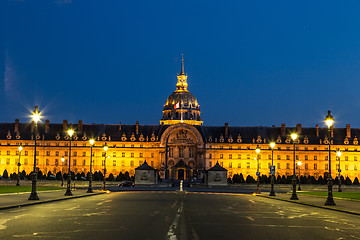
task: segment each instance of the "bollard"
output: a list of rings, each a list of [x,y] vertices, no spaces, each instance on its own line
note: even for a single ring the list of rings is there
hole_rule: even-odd
[[[180,191],[183,191],[183,180],[181,180],[180,183]]]

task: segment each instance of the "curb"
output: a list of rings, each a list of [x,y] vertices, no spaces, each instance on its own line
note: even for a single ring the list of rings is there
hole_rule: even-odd
[[[255,195],[257,196],[272,199],[288,202],[297,204],[309,206],[319,208],[330,210],[331,210],[339,212],[351,214],[356,215],[360,215],[360,212],[355,212],[347,210],[339,209],[323,206],[307,203],[298,201],[290,200],[274,197],[267,196],[263,195]]]
[[[105,192],[98,192],[100,193],[95,193],[87,195],[82,195],[70,197],[65,198],[61,198],[46,200],[45,201],[33,202],[23,204],[7,206],[3,207],[0,207],[0,210],[4,210],[9,209],[23,207],[28,206],[41,204],[46,203],[61,201],[66,200],[79,198],[93,196],[107,193]],[[36,201],[35,199],[34,201]]]

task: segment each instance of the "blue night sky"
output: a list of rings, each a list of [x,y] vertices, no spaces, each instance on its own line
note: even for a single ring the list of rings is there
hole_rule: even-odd
[[[359,98],[360,80],[360,1],[185,1],[81,0],[0,0],[0,122],[13,122],[18,117],[22,123],[30,121],[27,116],[36,104],[51,123],[61,123],[65,118],[74,124],[81,119],[85,123],[132,124],[159,124],[166,98],[176,89],[177,75],[180,71],[181,56],[183,52],[189,88],[200,104],[204,125],[223,125],[226,121],[231,126],[280,126],[281,122],[291,127],[300,122],[304,126],[325,126],[323,120],[328,110],[332,110],[336,127],[344,127],[348,123],[355,127],[360,127],[360,102]]]

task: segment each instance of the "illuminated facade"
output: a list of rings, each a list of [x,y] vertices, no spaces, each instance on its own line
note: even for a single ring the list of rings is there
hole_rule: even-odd
[[[200,107],[196,99],[187,89],[188,85],[182,60],[181,71],[177,78],[176,91],[169,96],[163,108],[163,115],[159,125],[140,125],[137,121],[135,125],[109,124],[84,124],[80,121],[72,126],[76,130],[72,139],[71,162],[71,169],[76,173],[80,172],[88,173],[90,164],[90,146],[89,139],[95,137],[93,152],[94,171],[103,171],[105,158],[103,147],[105,143],[109,146],[106,162],[107,175],[113,172],[114,176],[127,171],[133,176],[135,169],[145,161],[159,171],[161,177],[165,177],[164,171],[167,167],[170,179],[182,179],[203,178],[205,170],[210,168],[218,162],[223,167],[227,169],[229,176],[242,173],[245,178],[248,174],[255,178],[257,163],[254,158],[259,158],[261,174],[269,175],[269,169],[272,153],[269,143],[273,140],[276,144],[273,152],[276,175],[292,176],[293,168],[293,143],[289,134],[295,132],[299,135],[295,147],[295,159],[303,163],[300,169],[302,175],[319,177],[328,172],[328,128],[321,128],[317,125],[313,128],[302,128],[300,123],[295,127],[286,127],[284,123],[279,127],[233,127],[226,124],[222,126],[203,126],[203,122],[200,117]],[[14,123],[0,123],[0,175],[6,168],[9,174],[17,171],[17,164],[20,158],[21,169],[28,173],[32,172],[34,155],[34,124],[23,123],[16,119]],[[37,167],[44,173],[67,172],[67,166],[61,161],[61,157],[68,158],[69,150],[69,138],[65,132],[71,127],[65,119],[62,124],[51,124],[47,119],[44,123],[38,123],[37,146]],[[344,128],[337,128],[331,129],[332,143],[331,147],[332,177],[337,176],[339,165],[336,149],[342,151],[341,163],[342,176],[348,177],[352,180],[359,175],[360,161],[360,147],[356,136],[360,136],[360,129],[351,129],[349,124]],[[19,159],[18,145],[24,146]],[[258,145],[261,149],[260,153],[256,154],[255,149]]]

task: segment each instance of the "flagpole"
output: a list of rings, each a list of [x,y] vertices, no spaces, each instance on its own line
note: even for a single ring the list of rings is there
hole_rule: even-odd
[[[183,119],[182,106],[182,101],[180,106],[181,114],[181,123],[183,123]]]

